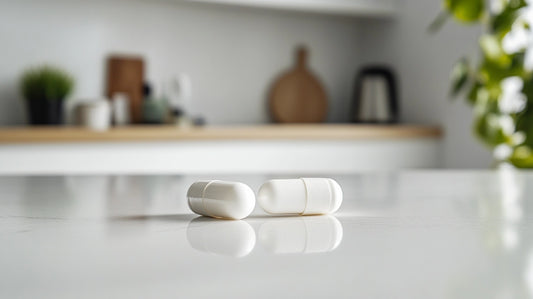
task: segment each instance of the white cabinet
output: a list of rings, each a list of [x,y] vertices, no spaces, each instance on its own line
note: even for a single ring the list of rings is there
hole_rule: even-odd
[[[291,141],[264,140],[250,141],[200,141],[144,142],[124,143],[120,142],[102,143],[47,143],[35,145],[8,145],[0,147],[0,174],[109,174],[192,174],[270,173],[275,174],[295,173],[308,174],[337,174],[367,171],[387,171],[404,169],[433,168],[440,168],[439,140],[434,138],[422,138],[396,139],[392,138],[381,140],[351,140]]]
[[[441,166],[440,145],[440,129],[433,127],[398,126],[326,125],[295,125],[289,126],[274,125],[249,127],[210,127],[194,129],[177,129],[173,127],[137,127],[116,129],[106,132],[93,132],[75,128],[53,129],[44,128],[34,129],[0,129],[0,174],[161,174],[184,173],[210,174],[239,173],[269,173],[334,174],[364,171],[382,171],[419,168],[435,168]]]

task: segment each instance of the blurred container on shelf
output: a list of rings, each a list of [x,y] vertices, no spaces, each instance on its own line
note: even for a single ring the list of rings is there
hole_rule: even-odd
[[[134,57],[122,55],[117,55],[115,56],[110,56],[107,61],[107,97],[111,99],[114,97],[115,93],[124,93],[128,94],[130,119],[131,123],[139,123],[143,122],[143,93],[144,71],[145,67],[143,57]]]
[[[171,111],[171,115],[172,119],[171,122],[176,125],[180,127],[189,127],[193,125],[194,125],[193,120],[185,114],[182,110],[178,109],[174,109]]]
[[[152,92],[152,88],[150,84],[145,83],[143,89],[144,97],[142,107],[142,117],[143,123],[150,124],[163,124],[167,121],[168,111],[167,102],[164,96],[158,97],[154,96]]]
[[[130,124],[129,105],[129,99],[127,93],[118,92],[113,95],[112,102],[112,114],[113,124],[117,126],[121,126]]]
[[[355,81],[351,119],[355,123],[397,123],[399,120],[399,109],[397,85],[397,81],[392,69],[387,67],[373,65],[361,69],[356,77]]]
[[[76,124],[87,128],[92,130],[99,131],[104,131],[109,129],[111,121],[111,107],[108,101],[104,99],[93,101],[88,101],[81,103],[76,106],[75,111]]]
[[[177,109],[182,111],[183,114],[190,114],[190,105],[192,98],[192,82],[189,74],[182,73],[173,77],[164,85],[164,89],[163,91],[165,96],[168,100],[169,105],[173,110]]]
[[[164,86],[164,95],[168,102],[170,110],[170,123],[174,124],[180,127],[189,127],[195,125],[194,120],[191,115],[190,106],[192,98],[192,82],[190,76],[184,72],[171,78]]]

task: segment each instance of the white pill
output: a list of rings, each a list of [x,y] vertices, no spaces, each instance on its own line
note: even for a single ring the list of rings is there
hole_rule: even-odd
[[[259,190],[258,197],[258,201],[260,205],[267,213],[280,215],[281,214],[294,214],[307,215],[326,214],[333,213],[338,210],[342,202],[343,195],[340,185],[332,179],[326,178],[302,178],[296,179],[270,180],[263,184]]]
[[[232,219],[241,219],[247,217],[253,210],[255,206],[255,195],[251,188],[245,184],[237,182],[218,181],[213,180],[211,181],[199,181],[192,184],[187,193],[189,207],[194,213],[215,218]]]

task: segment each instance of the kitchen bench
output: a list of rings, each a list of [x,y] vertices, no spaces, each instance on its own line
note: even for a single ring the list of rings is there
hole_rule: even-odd
[[[528,199],[533,198],[533,173],[505,171],[446,171],[420,170],[385,173],[331,175],[343,187],[344,201],[335,215],[295,217],[268,217],[258,205],[252,215],[241,221],[215,220],[193,214],[187,206],[186,192],[190,184],[209,175],[119,176],[36,176],[0,177],[0,250],[3,258],[0,269],[0,298],[273,298],[529,298],[533,293],[533,208]],[[279,177],[257,173],[216,176],[221,179],[242,181],[256,191],[266,180]],[[299,175],[286,173],[290,178]]]

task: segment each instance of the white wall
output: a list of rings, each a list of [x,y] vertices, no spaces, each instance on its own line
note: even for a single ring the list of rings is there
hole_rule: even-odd
[[[394,21],[370,20],[219,6],[185,4],[178,1],[104,0],[85,1],[65,0],[0,0],[0,125],[25,123],[25,115],[16,87],[18,76],[28,66],[45,62],[56,64],[73,72],[78,83],[74,98],[91,98],[101,96],[104,91],[104,58],[111,53],[143,54],[147,63],[147,79],[158,82],[179,72],[187,72],[192,76],[194,88],[194,111],[204,115],[210,124],[267,123],[266,93],[274,77],[292,63],[292,49],[299,43],[306,43],[311,49],[311,66],[322,79],[329,93],[331,108],[328,121],[339,122],[347,120],[355,72],[362,62],[387,62],[395,67],[400,77],[403,121],[412,123],[439,124],[444,128],[446,135],[443,143],[444,165],[453,168],[476,168],[490,166],[490,153],[473,138],[471,126],[471,109],[460,101],[453,103],[448,99],[449,71],[453,63],[465,53],[476,53],[477,31],[449,23],[439,34],[431,35],[426,32],[427,27],[439,11],[440,1],[402,0],[399,15]]]
[[[193,111],[204,115],[210,124],[237,123],[261,123],[269,120],[266,108],[266,93],[275,76],[292,64],[293,48],[300,43],[308,45],[311,52],[311,66],[323,81],[330,97],[329,121],[346,121],[353,75],[356,69],[358,56],[358,28],[354,19],[293,13],[181,3],[177,1],[103,0],[82,1],[68,0],[0,0],[0,126],[25,123],[25,113],[16,87],[18,78],[24,69],[32,65],[46,63],[58,65],[72,72],[76,76],[77,86],[73,99],[99,97],[104,93],[105,83],[104,64],[106,56],[111,53],[142,54],[147,64],[147,79],[157,83],[180,72],[188,72],[193,80],[194,103]]]
[[[472,130],[472,109],[460,98],[453,102],[448,96],[449,88],[449,73],[453,64],[465,54],[477,55],[477,40],[480,28],[459,26],[451,20],[437,34],[431,34],[426,30],[440,10],[440,1],[402,0],[398,15],[395,20],[387,22],[369,20],[361,22],[362,33],[361,40],[364,44],[362,58],[363,63],[385,62],[394,67],[399,75],[401,94],[401,112],[403,120],[407,122],[427,124],[427,123],[440,124],[445,131],[443,146],[444,166],[450,168],[488,168],[492,162],[490,152],[475,139]]]

